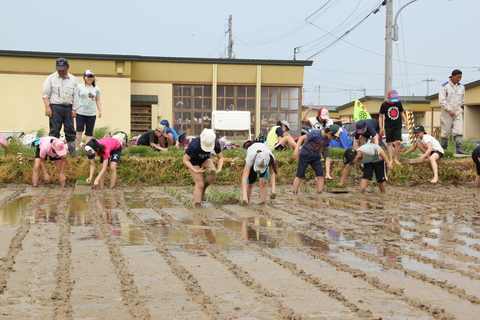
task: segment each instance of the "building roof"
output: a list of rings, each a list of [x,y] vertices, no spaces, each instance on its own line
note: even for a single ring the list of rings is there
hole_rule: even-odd
[[[404,103],[429,104],[430,102],[428,98],[424,96],[399,96],[400,102]],[[365,96],[361,98],[358,99],[360,102],[368,100],[373,100],[384,101],[385,99],[383,95],[381,96]],[[337,111],[342,109],[353,105],[355,101],[351,101],[336,108]]]
[[[473,87],[479,85],[480,85],[480,80],[477,80],[466,84],[464,84],[465,88],[468,88]],[[438,91],[437,93],[430,95],[426,97],[429,100],[434,99],[438,97]]]
[[[238,59],[216,58],[198,58],[176,57],[145,56],[137,55],[126,55],[104,54],[71,53],[51,52],[24,51],[0,50],[0,56],[24,57],[37,58],[49,58],[56,59],[59,57],[63,57],[67,59],[101,60],[129,61],[150,62],[190,63],[215,64],[233,64],[256,65],[273,65],[296,66],[311,66],[314,62],[310,60],[274,60],[252,59]]]

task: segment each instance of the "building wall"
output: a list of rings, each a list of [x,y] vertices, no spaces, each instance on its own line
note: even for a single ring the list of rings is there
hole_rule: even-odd
[[[167,119],[172,125],[173,121],[173,107],[172,109],[173,101],[172,96],[173,88],[172,84],[168,83],[131,83],[131,94],[136,95],[151,95],[158,96],[158,105],[152,105],[152,129],[161,121],[159,120]]]
[[[68,58],[70,64],[69,73],[74,75],[79,83],[83,82],[83,74],[86,69],[94,70],[98,86],[103,90],[101,97],[103,112],[102,118],[97,120],[96,127],[108,126],[112,130],[131,131],[131,95],[154,95],[158,97],[158,105],[152,105],[152,128],[162,119],[173,120],[173,86],[177,84],[188,85],[212,85],[212,111],[216,106],[216,86],[253,86],[257,94],[255,122],[255,132],[260,126],[260,117],[261,113],[260,102],[261,97],[260,92],[261,87],[287,87],[302,88],[305,65],[286,65],[282,63],[273,65],[262,65],[252,59],[252,64],[246,61],[236,64],[196,61],[191,62],[174,61],[145,61],[150,59],[121,57],[113,56],[92,56],[80,54],[74,54]],[[0,104],[3,112],[0,121],[0,130],[22,131],[29,132],[43,128],[48,132],[48,119],[44,114],[44,106],[41,97],[43,84],[46,77],[55,71],[55,58],[49,53],[27,53],[27,56],[0,56],[0,85],[5,93]],[[293,99],[298,99],[298,105],[290,109],[290,119],[299,119],[301,110],[301,93]],[[279,117],[284,111],[279,109]]]

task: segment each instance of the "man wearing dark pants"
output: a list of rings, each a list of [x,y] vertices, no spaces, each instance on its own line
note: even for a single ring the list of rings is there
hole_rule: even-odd
[[[64,128],[65,138],[67,142],[69,154],[73,157],[78,157],[75,151],[75,142],[76,134],[73,120],[76,116],[76,111],[79,101],[78,95],[77,80],[72,74],[68,73],[69,64],[66,58],[58,58],[56,61],[56,72],[48,76],[44,83],[42,95],[45,107],[45,114],[49,119],[49,124],[50,130],[49,135],[60,139],[60,131],[63,124]]]

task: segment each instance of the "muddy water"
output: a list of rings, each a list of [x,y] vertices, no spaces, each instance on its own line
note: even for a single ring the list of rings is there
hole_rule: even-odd
[[[390,187],[384,195],[371,188],[364,196],[354,192],[342,194],[315,194],[313,189],[304,189],[302,194],[294,196],[285,191],[265,205],[216,205],[207,202],[200,208],[184,207],[192,195],[189,188],[165,189],[161,187],[133,188],[100,191],[51,188],[7,187],[0,198],[0,310],[4,319],[38,318],[155,319],[360,319],[475,319],[480,313],[480,217],[478,191],[465,187],[441,186],[417,186],[414,194],[410,188]],[[233,186],[222,187],[222,192],[235,190]]]

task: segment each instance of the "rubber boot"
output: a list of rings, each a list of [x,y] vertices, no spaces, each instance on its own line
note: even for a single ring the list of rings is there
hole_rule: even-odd
[[[76,153],[75,142],[76,141],[71,141],[67,143],[69,153],[71,157],[78,157],[80,156]]]
[[[441,147],[445,150],[447,149],[448,145],[448,138],[441,138]]]
[[[459,154],[468,154],[468,153],[462,150],[463,137],[461,136],[455,136],[454,139],[456,146],[456,153]]]

